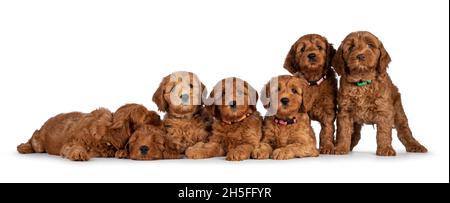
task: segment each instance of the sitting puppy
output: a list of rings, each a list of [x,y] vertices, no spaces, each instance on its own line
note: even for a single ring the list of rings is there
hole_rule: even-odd
[[[392,128],[395,127],[398,133],[398,137],[408,152],[427,152],[427,149],[418,142],[414,138],[409,127],[407,118],[403,109],[400,94],[397,88],[392,82],[386,70],[391,60],[389,55],[381,42],[378,38],[369,32],[362,31],[349,34],[343,41],[338,50],[336,55],[333,60],[333,66],[341,77],[338,95],[338,103],[339,109],[337,119],[337,138],[335,154],[347,154],[356,146],[360,139],[360,132],[362,124],[376,124],[377,128],[377,150],[376,154],[380,156],[393,156],[397,154],[391,145],[392,137]]]
[[[210,134],[210,120],[204,109],[203,101],[206,96],[206,89],[195,74],[188,72],[175,72],[164,78],[159,87],[154,94],[153,99],[160,111],[167,112],[163,120],[163,123],[166,129],[167,142],[167,146],[172,150],[178,151],[179,154],[183,154],[187,148],[199,142],[205,142]]]
[[[171,159],[177,159],[181,158],[180,154],[176,151],[172,150],[168,147],[166,145],[165,129],[164,129],[163,125],[145,125],[136,130],[130,138],[125,148],[116,152],[116,158],[129,158],[133,160],[148,160]]]
[[[320,137],[320,153],[325,154],[332,154],[334,149],[334,130],[335,132],[334,122],[336,118],[336,107],[337,81],[335,72],[331,67],[331,61],[335,53],[335,49],[333,48],[332,44],[328,43],[327,39],[317,34],[311,34],[300,37],[292,46],[287,56],[283,67],[293,74],[308,81],[309,90],[307,95],[303,95],[305,106],[311,106],[308,111],[310,118],[319,122],[321,126]]]
[[[246,82],[237,78],[229,78],[221,81],[216,85],[210,96],[210,104],[207,109],[214,117],[212,128],[212,134],[208,143],[201,142],[189,148],[186,152],[187,157],[193,159],[198,159],[222,156],[226,155],[226,159],[230,161],[237,161],[249,159],[253,150],[258,146],[262,135],[261,130],[262,122],[262,118],[256,108],[258,96],[256,91]]]
[[[316,147],[316,140],[307,111],[304,105],[304,93],[308,84],[304,80],[297,77],[289,76],[279,76],[271,80],[265,87],[262,92],[261,99],[264,106],[268,111],[264,120],[263,133],[263,138],[259,147],[252,152],[252,157],[256,159],[268,159],[271,154],[273,159],[282,160],[291,159],[297,157],[303,157],[318,156],[319,152]],[[272,155],[273,148],[274,150]]]
[[[151,123],[158,122],[159,116],[153,112],[146,112],[142,114],[136,111],[138,105],[132,104],[120,108],[116,113],[116,119],[109,110],[102,108],[86,114],[78,112],[60,114],[50,119],[42,126],[40,130],[36,130],[30,140],[26,143],[19,145],[17,149],[19,153],[47,153],[53,155],[60,155],[71,160],[78,161],[86,161],[93,157],[113,157],[118,149],[123,148],[124,143],[126,143],[135,126],[143,125],[143,122]]]

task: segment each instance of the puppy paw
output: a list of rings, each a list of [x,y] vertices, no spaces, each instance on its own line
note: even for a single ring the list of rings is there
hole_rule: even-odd
[[[191,147],[186,150],[185,154],[188,159],[204,159],[209,157],[205,155],[207,154],[206,153],[204,149],[195,147]]]
[[[270,158],[270,154],[268,150],[260,149],[262,148],[259,148],[255,149],[252,153],[252,158],[261,160],[264,159],[268,159]]]
[[[335,155],[344,155],[349,154],[350,150],[349,147],[345,146],[341,146],[343,145],[335,147],[334,152]]]
[[[320,152],[320,154],[334,154],[334,145],[331,143],[328,143],[321,145],[319,150]]]
[[[90,157],[87,151],[82,147],[63,147],[62,151],[61,149],[61,154],[63,157],[73,161],[87,161],[91,158]]]
[[[129,158],[129,155],[127,150],[119,150],[115,153],[115,157],[119,159],[125,159]]]
[[[390,146],[385,146],[387,147],[378,147],[376,154],[376,155],[381,156],[396,156],[396,153],[394,149]]]
[[[34,151],[30,143],[26,143],[22,144],[18,146],[17,147],[17,151],[22,154],[25,154],[34,153]]]
[[[292,150],[282,149],[277,149],[273,151],[272,159],[277,160],[286,160],[290,159],[295,158],[295,155],[293,151]]]
[[[410,145],[406,147],[406,151],[408,152],[417,153],[424,153],[428,152],[427,148],[426,148],[423,146],[417,143],[417,144]]]
[[[247,153],[246,151],[234,149],[232,150],[230,150],[227,154],[226,160],[231,161],[240,161],[245,160],[250,158],[250,153]]]

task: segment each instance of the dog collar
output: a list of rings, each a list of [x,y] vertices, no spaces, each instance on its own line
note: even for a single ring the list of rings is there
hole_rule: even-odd
[[[276,118],[275,116],[274,121],[275,125],[276,124],[285,126],[290,125],[297,123],[297,119],[295,117],[292,119],[285,119],[287,120]]]
[[[352,83],[356,86],[360,87],[368,85],[372,83],[372,80],[369,80],[365,81],[361,81]]]
[[[222,119],[222,122],[226,124],[231,125],[235,123],[238,123],[244,120],[250,116],[252,114],[247,114],[245,115],[239,119],[234,121],[223,121]]]
[[[317,86],[324,82],[327,78],[327,75],[326,74],[318,80],[308,81],[309,86]]]

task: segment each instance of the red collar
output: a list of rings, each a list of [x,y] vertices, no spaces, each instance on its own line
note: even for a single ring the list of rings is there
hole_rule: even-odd
[[[285,119],[287,120],[281,119],[274,117],[274,123],[276,124],[285,126],[290,125],[297,123],[297,119],[295,117],[292,119]]]

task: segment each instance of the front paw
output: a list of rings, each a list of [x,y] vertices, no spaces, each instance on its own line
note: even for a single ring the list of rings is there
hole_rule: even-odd
[[[74,148],[70,148],[63,150],[62,156],[70,160],[75,161],[87,161],[91,158],[90,157],[88,153],[84,148],[80,147],[72,147]]]
[[[290,159],[295,158],[295,155],[293,151],[292,150],[284,149],[277,149],[273,152],[272,159],[277,160],[286,160]]]
[[[426,148],[423,146],[419,144],[414,144],[412,145],[411,145],[407,147],[406,146],[406,150],[407,152],[418,153],[424,153],[428,152],[427,148]]]
[[[351,149],[347,146],[341,145],[340,146],[336,146],[334,150],[334,154],[337,155],[344,155],[349,154],[350,150]]]
[[[334,154],[334,145],[331,143],[328,143],[321,145],[319,149],[321,155],[322,154]]]
[[[250,158],[250,153],[247,153],[246,151],[234,149],[235,150],[230,150],[227,154],[226,160],[231,161],[239,161],[246,160]]]
[[[115,157],[119,159],[125,159],[129,158],[129,154],[127,150],[119,150],[115,153]]]
[[[196,147],[191,147],[186,150],[185,155],[188,159],[203,159],[208,158],[204,149]]]
[[[396,156],[396,153],[394,149],[390,146],[385,146],[387,147],[378,147],[376,154],[376,155],[381,156]]]
[[[265,150],[260,148],[255,149],[252,153],[252,158],[261,160],[265,159],[269,159],[270,158],[270,154],[269,150]]]

